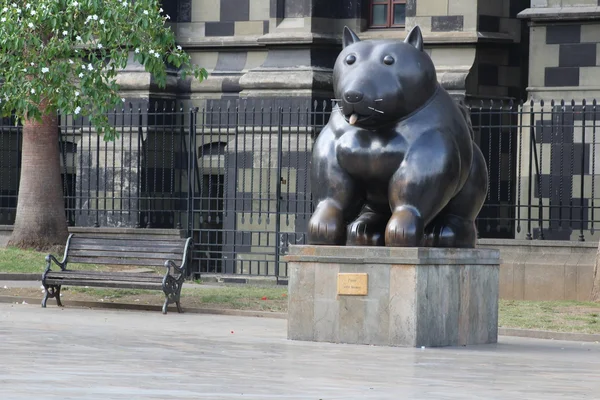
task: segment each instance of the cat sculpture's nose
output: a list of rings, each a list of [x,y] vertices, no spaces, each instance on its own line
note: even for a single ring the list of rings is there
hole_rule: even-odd
[[[347,102],[351,103],[355,103],[360,102],[363,98],[363,93],[359,91],[353,90],[349,90],[344,93],[344,97]]]

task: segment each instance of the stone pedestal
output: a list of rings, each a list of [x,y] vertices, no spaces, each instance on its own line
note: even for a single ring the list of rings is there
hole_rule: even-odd
[[[288,338],[294,340],[393,346],[419,346],[433,347],[496,343],[498,328],[499,254],[498,250],[470,249],[403,248],[327,246],[291,246],[288,257],[289,284]]]

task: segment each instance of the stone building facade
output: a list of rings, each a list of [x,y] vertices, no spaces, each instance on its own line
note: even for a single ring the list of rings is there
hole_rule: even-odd
[[[600,163],[600,150],[596,133],[599,116],[593,102],[600,94],[600,20],[600,3],[596,0],[531,0],[531,6],[518,14],[519,18],[528,23],[530,42],[528,58],[529,64],[528,99],[534,102],[534,107],[526,106],[523,125],[535,125],[535,155],[539,160],[539,176],[524,165],[520,174],[523,178],[523,185],[528,185],[530,179],[534,180],[531,196],[527,190],[523,192],[521,202],[527,202],[529,197],[549,208],[543,218],[551,220],[543,231],[544,239],[576,240],[599,240],[591,224],[594,219],[594,209],[598,203],[598,167]],[[534,150],[531,141],[525,141],[522,147],[523,153],[527,156]],[[576,222],[566,226],[559,221],[566,215],[574,215]],[[532,215],[536,218],[540,215],[535,208]],[[537,230],[533,235],[538,238],[541,231]]]
[[[277,199],[283,189],[288,199],[310,198],[306,168],[297,168],[306,164],[310,154],[313,134],[309,128],[314,122],[290,117],[284,124],[307,127],[305,131],[296,130],[295,136],[273,134],[272,122],[259,124],[268,135],[258,137],[254,126],[250,134],[238,116],[217,117],[214,110],[222,110],[242,99],[248,108],[279,107],[297,109],[311,109],[315,102],[332,99],[332,67],[341,48],[341,36],[344,26],[350,27],[363,39],[381,38],[403,40],[412,27],[419,25],[423,32],[426,50],[436,66],[439,81],[457,100],[478,106],[481,100],[507,101],[524,99],[526,93],[528,32],[524,23],[516,16],[530,4],[523,0],[176,0],[171,0],[168,7],[179,43],[211,74],[204,83],[174,81],[163,93],[153,90],[150,79],[143,79],[144,89],[128,87],[130,96],[145,95],[175,99],[207,111],[205,123],[211,126],[211,135],[200,133],[199,144],[221,148],[222,154],[205,157],[199,151],[199,163],[210,175],[220,170],[225,210],[220,225],[205,226],[198,222],[196,243],[207,243],[206,252],[213,246],[210,238],[201,236],[210,230],[222,229],[220,253],[232,255],[224,264],[224,272],[248,272],[253,261],[266,263],[268,273],[273,273],[278,260],[266,249],[274,245],[284,247],[297,240],[305,230],[308,215]],[[507,191],[516,169],[503,169],[499,160],[507,158],[510,147],[495,142],[487,157],[495,159],[495,170],[490,174],[492,187],[503,186]],[[488,139],[501,132],[501,125],[510,125],[510,121],[497,123],[478,139],[482,147],[491,149]],[[269,215],[277,209],[276,218],[251,218],[254,213]],[[473,114],[474,125],[483,123],[481,115]],[[133,65],[129,74],[129,78],[136,76]],[[514,235],[509,225],[505,235]],[[277,157],[282,148],[286,150],[283,156]]]
[[[419,25],[424,33],[425,47],[435,63],[441,83],[459,98],[523,98],[526,76],[527,32],[517,14],[528,6],[529,1],[523,0],[171,0],[165,2],[165,9],[173,14],[173,27],[182,46],[193,55],[194,61],[210,70],[210,78],[202,84],[180,82],[170,87],[164,95],[190,100],[195,106],[213,106],[221,100],[260,98],[278,104],[300,104],[332,97],[331,78],[333,63],[341,48],[341,32],[346,24],[363,38],[389,38],[401,40],[413,26]]]

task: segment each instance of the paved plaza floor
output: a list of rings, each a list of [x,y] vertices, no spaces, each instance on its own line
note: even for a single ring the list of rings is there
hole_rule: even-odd
[[[38,305],[0,304],[0,400],[89,399],[324,399],[600,399],[600,344],[501,337],[498,345],[437,349],[391,348],[287,341],[285,320],[212,315],[147,312],[49,307],[44,310]]]

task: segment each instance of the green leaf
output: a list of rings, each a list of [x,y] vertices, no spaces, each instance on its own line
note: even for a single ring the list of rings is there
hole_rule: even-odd
[[[0,24],[0,101],[0,114],[9,115],[14,111],[17,120],[21,120],[26,116],[30,118],[41,118],[42,110],[40,103],[43,97],[48,103],[46,110],[60,110],[65,113],[72,113],[79,107],[80,115],[88,115],[97,131],[103,133],[105,139],[114,139],[117,133],[110,125],[105,113],[114,107],[121,106],[116,80],[118,69],[126,68],[129,52],[139,48],[141,53],[134,53],[134,59],[144,65],[145,70],[153,74],[155,82],[163,88],[166,84],[167,76],[165,63],[180,69],[183,80],[190,74],[200,81],[208,76],[205,69],[192,65],[189,54],[175,49],[177,45],[172,30],[163,24],[163,18],[158,11],[160,7],[159,0],[147,0],[127,1],[125,7],[122,0],[78,0],[78,6],[73,6],[73,0],[38,0],[29,2],[34,13],[22,11],[19,19],[11,1],[0,0],[0,11],[7,6],[6,21]],[[162,56],[158,58],[150,54],[151,49]],[[14,0],[22,9],[23,2]]]

